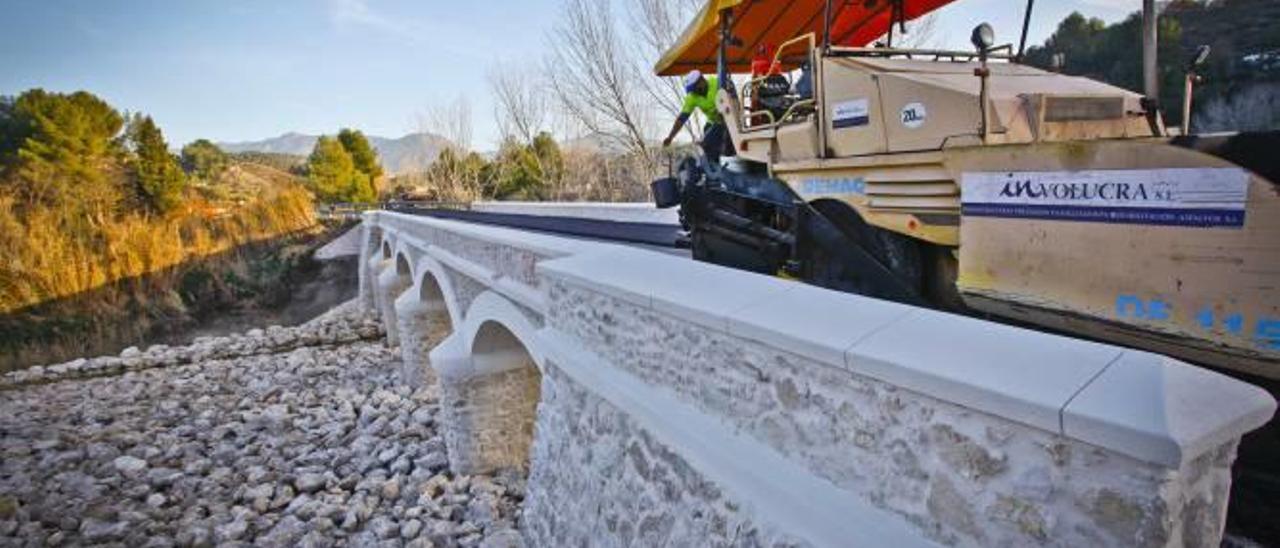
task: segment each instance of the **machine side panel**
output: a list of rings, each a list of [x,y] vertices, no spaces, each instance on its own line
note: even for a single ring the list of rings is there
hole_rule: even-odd
[[[839,157],[887,152],[884,128],[886,121],[882,118],[880,93],[873,76],[863,68],[839,59],[823,59],[823,89],[824,128],[827,133],[827,147],[833,157]]]
[[[1132,330],[1211,353],[1170,352],[1216,365],[1280,378],[1280,195],[1270,182],[1220,159],[1150,141],[997,147],[960,153],[948,163],[961,184],[960,260],[958,286],[973,307],[1042,324],[1052,324],[1056,315],[1097,322],[1090,335],[1116,340]],[[998,148],[1017,148],[1021,153],[1011,154]]]

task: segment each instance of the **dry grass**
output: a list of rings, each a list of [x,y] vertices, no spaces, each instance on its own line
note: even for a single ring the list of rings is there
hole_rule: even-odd
[[[0,253],[5,259],[0,265],[0,313],[7,313],[49,301],[61,299],[101,288],[120,281],[147,277],[152,288],[177,285],[177,274],[171,274],[172,279],[154,279],[157,273],[176,272],[175,267],[185,262],[224,252],[246,244],[317,228],[311,196],[299,186],[293,185],[278,189],[242,206],[217,206],[200,199],[190,200],[176,211],[163,217],[129,214],[91,230],[69,231],[56,211],[30,210],[20,222],[9,203],[0,201]]]

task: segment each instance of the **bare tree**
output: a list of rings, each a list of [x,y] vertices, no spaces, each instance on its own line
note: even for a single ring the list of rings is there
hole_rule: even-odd
[[[593,134],[606,138],[625,149],[647,157],[649,153],[648,143],[652,135],[650,103],[646,100],[641,70],[627,46],[612,12],[610,0],[565,0],[562,18],[549,37],[550,52],[547,59],[547,73],[554,75],[549,82],[549,87],[559,106],[572,119]]]
[[[425,113],[419,116],[419,128],[423,131],[437,134],[447,139],[454,148],[463,153],[470,151],[472,142],[472,127],[471,106],[465,96],[459,96],[450,102],[431,104]]]
[[[515,138],[524,143],[529,143],[545,128],[548,117],[545,89],[537,71],[533,69],[512,64],[498,64],[491,69],[488,75],[489,84],[495,100],[495,118],[504,139]]]
[[[686,24],[701,5],[701,0],[640,0],[626,3],[635,42],[641,45],[641,66],[646,67],[657,61],[679,38]],[[644,90],[661,112],[672,118],[679,113],[684,95],[680,77],[659,77],[650,75],[642,80]],[[686,124],[686,128],[695,140],[700,136],[700,129],[694,124]]]
[[[927,49],[937,47],[937,22],[938,14],[935,12],[905,23],[906,32],[901,32],[895,27],[894,32],[894,40],[893,44],[894,48],[915,49]],[[881,37],[878,41],[886,41],[887,35]]]
[[[437,134],[447,140],[447,146],[425,171],[422,183],[425,188],[416,189],[419,193],[440,201],[470,202],[480,198],[482,194],[481,168],[471,152],[472,134],[471,106],[463,95],[450,102],[431,105],[425,113],[419,116],[418,124],[420,131]]]

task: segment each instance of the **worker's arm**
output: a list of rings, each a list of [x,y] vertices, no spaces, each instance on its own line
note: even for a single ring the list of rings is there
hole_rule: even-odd
[[[687,113],[682,113],[677,116],[668,135],[663,142],[663,147],[669,147],[673,140],[683,128],[690,115]]]

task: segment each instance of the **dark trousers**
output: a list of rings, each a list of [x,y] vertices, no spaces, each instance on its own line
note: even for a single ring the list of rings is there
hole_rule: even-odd
[[[726,127],[723,122],[713,122],[705,125],[701,146],[708,163],[712,165],[718,165],[721,156],[727,156],[731,157],[736,155],[736,151],[730,138]]]

